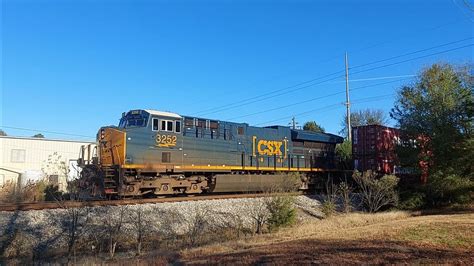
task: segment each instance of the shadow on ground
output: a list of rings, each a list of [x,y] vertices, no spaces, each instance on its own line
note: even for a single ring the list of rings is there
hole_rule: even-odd
[[[406,242],[388,241],[356,241],[334,240],[330,241],[324,240],[299,240],[267,245],[246,250],[229,253],[210,255],[193,254],[185,255],[177,263],[192,264],[308,264],[378,264],[382,263],[386,264],[403,263],[434,263],[465,264],[474,265],[474,258],[472,252],[461,250],[454,250],[429,247],[415,246]]]

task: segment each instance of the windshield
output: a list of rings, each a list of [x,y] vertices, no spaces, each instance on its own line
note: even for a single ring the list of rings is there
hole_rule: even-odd
[[[131,111],[121,118],[119,125],[120,128],[131,127],[146,127],[149,115],[149,114],[143,111],[139,110],[135,111]]]

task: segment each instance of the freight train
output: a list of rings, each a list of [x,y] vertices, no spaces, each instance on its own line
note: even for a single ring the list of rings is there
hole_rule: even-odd
[[[262,127],[250,126],[246,123],[238,123],[208,119],[190,116],[182,116],[175,113],[152,110],[132,110],[123,114],[118,125],[101,127],[98,132],[96,150],[92,151],[90,146],[83,146],[78,164],[82,169],[80,182],[82,188],[87,188],[92,195],[103,197],[121,197],[155,195],[192,194],[219,192],[232,192],[261,191],[288,177],[289,173],[296,172],[301,176],[301,189],[307,189],[311,184],[311,180],[322,174],[337,171],[335,159],[335,145],[343,142],[343,138],[336,135],[299,130],[283,126],[274,126]]]

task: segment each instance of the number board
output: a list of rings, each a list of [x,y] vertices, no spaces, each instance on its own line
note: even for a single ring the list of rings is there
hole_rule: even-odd
[[[177,140],[177,136],[173,135],[159,134],[157,134],[155,138],[156,146],[161,147],[172,147],[176,146]]]

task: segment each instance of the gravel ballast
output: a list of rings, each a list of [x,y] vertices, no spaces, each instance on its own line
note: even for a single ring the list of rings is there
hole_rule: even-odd
[[[256,211],[262,211],[266,198],[239,198],[237,199],[228,199],[193,201],[117,206],[108,206],[92,207],[75,209],[80,215],[79,222],[86,222],[89,227],[99,227],[105,224],[110,226],[120,219],[121,213],[124,222],[121,230],[132,235],[137,222],[137,214],[140,213],[142,219],[150,230],[162,232],[165,230],[172,231],[176,234],[184,234],[193,229],[199,219],[203,220],[208,224],[219,226],[228,226],[236,223],[241,227],[254,230]],[[50,248],[67,246],[67,230],[71,215],[71,210],[59,209],[51,209],[49,210],[39,210],[8,212],[0,212],[0,231],[2,235],[0,245],[5,249],[6,244],[11,246],[11,242],[18,241],[18,232],[22,233],[21,245],[31,246],[29,250],[41,248],[41,244]],[[320,210],[320,202],[316,197],[302,196],[295,196],[294,206],[299,210],[297,219],[301,221],[308,219],[316,219],[322,217]],[[95,230],[86,230],[83,234],[91,233]]]

